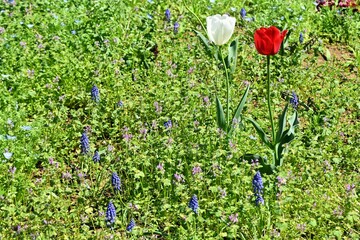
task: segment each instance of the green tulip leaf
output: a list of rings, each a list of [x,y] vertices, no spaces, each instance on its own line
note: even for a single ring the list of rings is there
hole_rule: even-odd
[[[276,143],[280,142],[280,140],[282,136],[284,131],[285,131],[286,123],[286,117],[288,108],[288,104],[287,103],[280,117],[279,118],[278,130],[276,136]]]
[[[245,91],[241,99],[241,100],[238,105],[234,115],[233,118],[234,119],[236,119],[239,123],[240,121],[240,119],[242,111],[245,105],[246,101],[250,86],[248,86]],[[229,130],[229,135],[231,135],[234,130],[234,129],[232,126]]]
[[[216,47],[215,53],[213,53],[212,48],[208,39],[201,33],[195,30],[194,30],[195,32],[198,36],[201,42],[204,46],[207,54],[208,54],[210,58],[215,57],[216,60],[218,60],[218,50]]]
[[[238,38],[234,39],[229,46],[227,59],[228,65],[230,69],[230,73],[234,73],[236,68],[237,59],[238,43]]]
[[[273,149],[272,143],[270,142],[265,133],[263,130],[256,121],[252,119],[248,119],[248,121],[250,121],[255,128],[259,136],[263,142],[264,143],[270,148]]]
[[[218,127],[226,132],[227,130],[227,129],[224,111],[222,107],[221,103],[217,96],[216,97],[216,112]]]

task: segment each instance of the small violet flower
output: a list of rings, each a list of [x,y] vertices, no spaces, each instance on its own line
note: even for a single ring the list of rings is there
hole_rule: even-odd
[[[194,175],[198,174],[202,172],[202,170],[200,166],[195,166],[192,170],[192,174]]]
[[[238,221],[238,213],[234,214],[233,214],[229,216],[229,220],[233,223],[237,223]]]

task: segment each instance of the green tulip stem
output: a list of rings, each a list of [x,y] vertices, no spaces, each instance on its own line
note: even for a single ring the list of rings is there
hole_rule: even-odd
[[[271,105],[270,94],[270,55],[267,55],[267,100],[269,113],[271,122],[272,132],[272,141],[274,145],[275,143],[275,131],[273,117]]]
[[[229,100],[230,96],[229,85],[229,74],[225,61],[224,57],[223,57],[221,49],[219,49],[220,54],[222,61],[223,66],[225,70],[226,80],[227,96],[226,95],[227,100],[226,98],[227,110],[226,114],[227,124],[227,128],[229,128]],[[223,129],[227,132],[228,129]]]

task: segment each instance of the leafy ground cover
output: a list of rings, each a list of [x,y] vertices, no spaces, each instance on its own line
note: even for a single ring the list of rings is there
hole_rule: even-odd
[[[262,239],[358,239],[359,235],[359,120],[360,14],[353,8],[324,7],[317,11],[312,1],[197,1],[176,3],[172,1],[88,1],[84,0],[36,1],[3,1],[0,5],[0,145],[1,152],[0,201],[0,239],[218,239],[227,238]],[[256,29],[272,25],[289,30],[283,51],[274,57],[271,68],[275,117],[279,115],[294,90],[301,101],[298,110],[300,125],[295,139],[284,156],[284,164],[275,174],[262,176],[264,204],[255,205],[252,181],[259,165],[240,160],[245,153],[270,154],[250,124],[245,122],[237,128],[230,142],[217,127],[215,112],[215,96],[225,100],[224,76],[220,66],[206,55],[205,50],[194,29],[205,34],[195,14],[204,25],[207,16],[227,13],[237,19],[234,37],[239,37],[238,66],[231,83],[232,102],[239,102],[247,84],[251,86],[243,113],[245,117],[251,116],[270,132],[266,102],[266,60],[255,50],[253,36]],[[246,8],[246,18],[242,18],[239,11]],[[170,10],[169,21],[165,14],[166,9]]]

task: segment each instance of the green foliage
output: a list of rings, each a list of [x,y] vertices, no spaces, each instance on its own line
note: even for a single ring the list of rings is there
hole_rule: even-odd
[[[260,123],[264,132],[269,132],[267,118],[265,95],[265,62],[253,47],[253,32],[257,27],[275,25],[293,30],[280,57],[275,56],[272,64],[274,112],[280,114],[286,105],[287,96],[294,90],[299,96],[297,136],[283,154],[284,161],[280,169],[271,169],[275,174],[263,175],[265,205],[256,206],[251,182],[254,174],[262,165],[270,165],[268,148],[255,138],[256,131],[250,123],[243,121],[240,128],[234,128],[230,142],[216,130],[216,98],[225,99],[225,92],[215,89],[224,89],[225,83],[222,67],[209,58],[193,29],[200,31],[199,24],[181,3],[166,1],[36,1],[18,1],[13,5],[1,0],[0,23],[0,171],[0,239],[153,239],[157,238],[170,239],[299,239],[303,238],[340,239],[359,239],[359,231],[359,116],[358,86],[359,78],[359,14],[346,11],[339,15],[335,9],[316,12],[311,2],[259,1],[254,2],[224,1],[192,1],[187,5],[204,23],[206,16],[219,13],[228,13],[238,19],[233,39],[238,38],[237,69],[232,73],[230,94],[232,104],[230,110],[236,116],[242,108],[240,120],[251,117]],[[105,219],[107,204],[112,199],[117,215],[113,230],[107,226]],[[91,151],[89,155],[81,155],[80,138],[84,128],[88,134]],[[122,183],[122,192],[115,192],[111,184],[111,173],[117,171]],[[199,197],[199,214],[195,215],[187,205],[193,193]],[[92,100],[90,93],[93,83],[99,87],[101,101],[97,104]],[[249,22],[241,19],[238,13],[243,6],[255,21]],[[126,232],[126,226],[133,217],[137,225],[132,232]],[[330,50],[331,60],[325,61],[321,54],[324,48]],[[98,164],[91,160],[96,149],[102,158]],[[171,11],[171,22],[165,21],[164,12],[168,7]],[[299,44],[297,35],[304,31],[304,44]],[[291,124],[287,123],[283,134],[291,135]],[[179,22],[180,28],[177,34],[172,31],[174,22]],[[170,120],[173,127],[165,128],[164,123]],[[245,90],[245,81],[252,84]],[[244,153],[259,153],[249,157]]]

